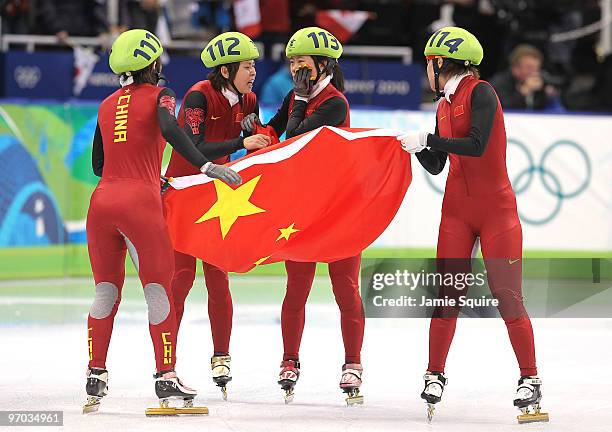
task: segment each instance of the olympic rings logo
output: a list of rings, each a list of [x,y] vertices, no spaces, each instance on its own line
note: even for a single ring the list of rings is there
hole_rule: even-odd
[[[592,175],[592,168],[590,159],[586,151],[576,142],[569,140],[557,140],[545,149],[539,161],[536,163],[530,149],[523,143],[515,139],[508,139],[508,144],[516,147],[525,155],[527,162],[527,167],[510,179],[517,198],[527,192],[537,177],[549,195],[556,199],[553,209],[544,216],[533,218],[526,215],[519,210],[519,218],[526,223],[533,225],[543,225],[554,219],[561,211],[563,200],[571,199],[579,195],[587,189],[590,183]],[[559,173],[554,171],[547,166],[553,152],[559,151],[565,147],[577,151],[579,157],[573,160],[574,165],[582,162],[585,168],[585,174],[576,187],[569,189],[563,187]],[[444,190],[435,184],[430,175],[425,175],[426,181],[436,192],[443,194]]]

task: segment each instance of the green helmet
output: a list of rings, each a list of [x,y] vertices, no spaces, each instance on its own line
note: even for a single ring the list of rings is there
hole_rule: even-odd
[[[110,67],[115,74],[120,75],[127,72],[137,71],[143,69],[153,63],[163,52],[163,48],[159,39],[152,33],[146,30],[140,29],[134,29],[121,33],[112,46],[109,61]]]
[[[338,59],[344,50],[341,44],[331,33],[324,29],[317,27],[308,27],[299,30],[290,38],[285,51],[287,57],[306,55],[317,56],[323,56]]]
[[[253,60],[259,58],[259,52],[257,47],[253,41],[247,36],[239,32],[226,32],[217,36],[210,41],[201,52],[201,59],[206,68],[213,68],[217,66],[244,61]]]
[[[483,58],[483,49],[479,41],[473,34],[462,28],[456,27],[444,27],[433,34],[426,43],[424,54],[426,57],[433,56],[438,56],[466,62],[466,64],[479,65]]]

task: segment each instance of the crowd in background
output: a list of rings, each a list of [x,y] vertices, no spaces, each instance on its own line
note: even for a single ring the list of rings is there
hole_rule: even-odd
[[[370,17],[348,42],[353,45],[408,46],[414,49],[414,62],[425,63],[421,55],[425,42],[434,28],[451,24],[467,28],[477,36],[484,46],[485,60],[480,68],[482,77],[493,82],[505,108],[520,109],[559,109],[589,111],[612,111],[612,55],[601,50],[599,32],[558,42],[551,36],[584,27],[601,19],[600,0],[309,0],[301,1],[279,0],[260,0],[262,33],[257,38],[268,47],[274,43],[284,43],[292,32],[305,26],[315,25],[316,11],[329,9],[370,11]],[[158,31],[161,18],[173,39],[207,40],[219,33],[235,28],[232,0],[118,0],[118,21],[110,24],[107,0],[0,0],[2,15],[2,33],[41,34],[56,35],[60,44],[70,36],[98,36],[102,34],[115,34],[127,28],[143,28]]]

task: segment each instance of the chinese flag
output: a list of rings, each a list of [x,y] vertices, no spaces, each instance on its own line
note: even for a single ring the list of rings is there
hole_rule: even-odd
[[[342,43],[347,42],[364,24],[369,19],[374,18],[375,14],[370,12],[357,10],[353,11],[347,10],[318,10],[315,19],[317,25],[329,31]]]
[[[313,262],[330,262],[358,254],[380,236],[398,211],[412,178],[409,154],[401,150],[394,131],[381,129],[345,129],[323,127],[264,149],[230,164],[243,177],[243,184],[234,187],[202,175],[175,178],[171,184],[175,188],[168,191],[164,201],[166,218],[171,238],[176,250],[194,256],[228,271],[246,272],[259,265],[287,260]]]

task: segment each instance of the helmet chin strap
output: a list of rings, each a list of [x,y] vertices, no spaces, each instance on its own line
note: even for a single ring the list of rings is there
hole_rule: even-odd
[[[233,91],[235,92],[239,99],[239,103],[242,107],[243,101],[243,95],[238,89],[235,84],[233,79],[230,79],[231,75],[231,70],[230,72],[229,66],[226,65],[228,72],[228,78],[226,78],[226,80]]]
[[[439,100],[440,99],[444,96],[444,91],[440,89],[440,84],[439,80],[441,71],[444,67],[444,62],[445,60],[443,58],[443,63],[441,68],[440,65],[439,67],[437,59],[439,58],[435,58],[431,60],[434,73],[435,96],[434,101],[434,102]]]
[[[337,63],[336,59],[330,58],[327,59],[327,62],[323,69],[319,69],[319,61],[316,56],[311,56],[315,65],[315,66],[317,73],[314,82],[315,84],[319,82],[319,80],[323,74],[324,73],[328,76],[332,74],[334,65]]]

